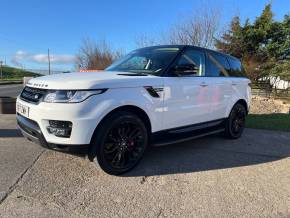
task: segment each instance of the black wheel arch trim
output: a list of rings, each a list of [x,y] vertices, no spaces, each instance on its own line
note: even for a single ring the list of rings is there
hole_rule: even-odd
[[[247,115],[249,112],[249,108],[248,104],[245,99],[239,99],[233,106],[232,108],[234,108],[235,105],[239,103],[245,107]]]
[[[88,150],[88,159],[92,162],[96,154],[96,150],[92,144],[93,144],[92,141],[97,133],[98,130],[104,121],[113,114],[121,111],[128,112],[132,113],[139,117],[144,123],[148,133],[148,137],[149,139],[152,132],[152,128],[150,119],[148,115],[144,110],[137,106],[133,105],[122,105],[124,106],[120,106],[112,110],[103,117],[96,127],[93,134],[92,134],[90,142],[90,146]]]

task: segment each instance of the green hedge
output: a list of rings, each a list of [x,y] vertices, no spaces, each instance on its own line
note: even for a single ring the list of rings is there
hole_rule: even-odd
[[[2,79],[5,80],[9,80],[13,79],[17,80],[18,79],[22,79],[24,77],[36,77],[41,75],[36,73],[35,73],[24,70],[17,68],[10,67],[6,66],[2,66]]]

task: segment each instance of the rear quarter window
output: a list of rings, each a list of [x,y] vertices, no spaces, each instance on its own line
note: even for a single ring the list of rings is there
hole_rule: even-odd
[[[207,70],[206,75],[209,76],[215,77],[224,76],[229,76],[229,72],[231,69],[229,63],[224,55],[213,53],[208,53]]]
[[[228,58],[228,59],[230,66],[231,69],[229,71],[229,75],[233,77],[246,77],[244,68],[243,67],[241,63],[238,59],[232,58]]]

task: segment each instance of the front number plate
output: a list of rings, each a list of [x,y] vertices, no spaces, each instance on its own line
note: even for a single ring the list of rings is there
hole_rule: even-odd
[[[26,117],[29,117],[29,107],[21,104],[19,103],[16,104],[16,109],[17,113],[18,113]]]

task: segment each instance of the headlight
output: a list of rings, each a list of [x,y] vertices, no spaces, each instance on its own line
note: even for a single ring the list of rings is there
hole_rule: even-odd
[[[102,93],[106,91],[106,89],[100,89],[96,90],[48,90],[48,93],[46,94],[44,98],[44,102],[53,103],[77,103],[81,102],[85,100],[89,97],[93,95],[97,95]]]

